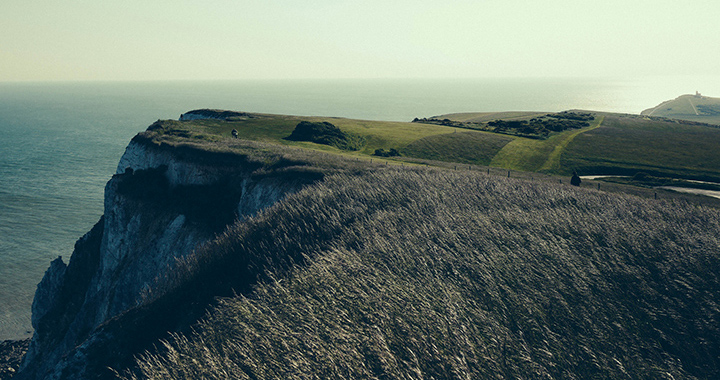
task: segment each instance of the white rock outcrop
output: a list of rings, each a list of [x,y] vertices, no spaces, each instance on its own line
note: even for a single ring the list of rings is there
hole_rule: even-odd
[[[37,324],[31,345],[21,368],[20,379],[66,378],[64,373],[85,373],[65,370],[72,358],[82,356],[76,349],[94,338],[92,332],[111,318],[144,302],[148,289],[161,288],[166,275],[178,258],[186,256],[220,231],[213,231],[197,222],[189,222],[188,217],[177,209],[167,208],[150,200],[129,196],[118,189],[123,182],[130,180],[140,172],[161,168],[157,173],[164,176],[170,189],[186,186],[211,186],[221,180],[232,176],[239,197],[232,210],[240,219],[252,215],[278,201],[301,187],[299,182],[278,177],[253,177],[250,169],[241,166],[231,167],[194,162],[185,155],[180,159],[172,150],[134,139],[128,146],[118,165],[116,173],[105,187],[104,216],[91,233],[79,241],[67,267],[60,259],[54,261],[39,285],[33,306],[33,325]]]

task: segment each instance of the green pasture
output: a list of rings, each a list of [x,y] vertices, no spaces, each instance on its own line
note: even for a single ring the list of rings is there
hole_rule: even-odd
[[[229,120],[162,121],[167,133],[211,141],[230,138],[232,129],[238,130],[239,138],[281,144],[355,157],[369,157],[378,149],[396,149],[406,158],[490,166],[513,170],[566,175],[576,170],[581,174],[633,174],[640,171],[662,175],[700,179],[720,179],[720,156],[716,153],[720,144],[720,129],[705,125],[634,115],[596,113],[596,117],[589,127],[552,134],[546,139],[537,139],[468,130],[440,125],[402,122],[359,120],[328,117],[309,117],[255,114],[251,117]],[[334,147],[310,142],[284,140],[301,120],[330,122],[342,130],[365,138],[365,145],[358,151],[342,151]],[[442,115],[452,120],[478,120],[485,118],[505,117],[509,119],[533,117],[539,113],[519,112],[477,113]]]
[[[567,146],[560,158],[560,167],[577,169],[581,174],[633,174],[639,171],[700,179],[720,179],[720,156],[717,151],[720,146],[720,129],[704,125],[696,125],[663,120],[652,120],[639,117],[626,117],[608,114],[601,127],[576,136]]]
[[[578,135],[596,128],[602,123],[602,118],[597,118],[590,126],[579,130],[570,130],[555,134],[544,140],[516,137],[501,150],[497,153],[491,162],[491,166],[494,166],[517,170],[528,171],[564,172],[559,164],[559,157],[567,145]]]
[[[333,152],[346,155],[372,155],[376,149],[389,149],[394,148],[400,150],[415,141],[429,136],[454,133],[456,128],[435,125],[401,122],[359,120],[328,117],[312,117],[269,115],[255,115],[256,117],[239,120],[226,121],[206,119],[181,122],[170,122],[173,128],[184,129],[215,136],[229,138],[233,129],[237,129],[239,138],[257,141],[271,142]],[[326,121],[332,123],[343,131],[362,136],[366,138],[366,144],[359,152],[345,152],[333,147],[309,142],[299,142],[285,140],[292,132],[297,124],[302,120],[317,122]]]
[[[434,135],[419,139],[406,146],[401,152],[404,156],[437,161],[455,162],[459,163],[481,165],[489,165],[494,156],[507,144],[514,141],[512,137],[508,136],[483,132],[475,132],[473,131]]]
[[[666,101],[655,107],[643,111],[641,115],[670,118],[715,124],[720,124],[720,98],[691,95],[683,95],[675,99]]]

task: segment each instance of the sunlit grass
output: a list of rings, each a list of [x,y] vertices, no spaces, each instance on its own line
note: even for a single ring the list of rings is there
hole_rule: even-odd
[[[216,141],[230,137],[232,129],[236,129],[241,139],[245,139],[299,147],[352,157],[370,158],[377,149],[405,151],[407,156],[419,159],[491,166],[523,171],[538,171],[566,175],[577,169],[582,174],[632,174],[642,171],[665,175],[692,177],[696,179],[720,179],[720,156],[715,153],[720,143],[720,128],[647,119],[630,115],[598,114],[591,127],[551,134],[547,139],[535,139],[489,133],[466,134],[467,130],[440,125],[404,122],[373,121],[326,117],[306,117],[257,114],[242,120],[196,120],[188,122],[163,121],[168,128],[197,140]],[[364,140],[364,145],[357,151],[344,151],[327,145],[285,140],[301,120],[317,122],[328,121],[342,130]],[[481,120],[502,116],[510,119],[532,117],[531,113],[492,113],[488,114],[456,114],[459,119]]]
[[[561,167],[576,168],[582,173],[617,174],[633,175],[638,172],[647,172],[653,174],[678,176],[699,179],[703,178],[720,180],[720,155],[716,154],[720,143],[720,129],[701,125],[695,125],[637,118],[622,118],[612,115],[607,115],[601,127],[577,136],[568,146],[560,160]]]
[[[381,168],[358,175],[338,175],[300,192],[245,223],[236,225],[180,266],[176,283],[183,292],[216,284],[236,289],[241,294],[221,300],[194,332],[171,339],[160,354],[148,355],[139,361],[141,378],[163,379],[290,378],[640,378],[713,378],[720,374],[720,309],[720,257],[717,250],[720,214],[715,210],[679,203],[641,199],[564,186],[434,169]]]

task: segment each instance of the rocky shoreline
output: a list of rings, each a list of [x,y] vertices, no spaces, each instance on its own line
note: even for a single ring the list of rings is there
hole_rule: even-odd
[[[24,355],[28,348],[31,339],[26,339],[24,340],[8,340],[0,342],[0,380],[4,380],[12,378],[18,369]]]

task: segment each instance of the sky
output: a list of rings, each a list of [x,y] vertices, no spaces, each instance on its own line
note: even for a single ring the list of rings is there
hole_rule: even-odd
[[[720,3],[716,0],[481,0],[410,1],[286,0],[125,0],[108,2],[93,0],[2,0],[0,7],[0,81],[171,80],[204,80],[354,78],[481,78],[504,77],[625,77],[679,75],[720,75]]]

